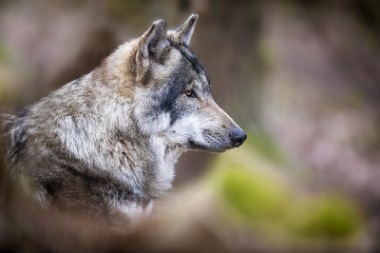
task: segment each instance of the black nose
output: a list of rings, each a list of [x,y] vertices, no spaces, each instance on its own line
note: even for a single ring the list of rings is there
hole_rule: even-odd
[[[247,139],[247,135],[245,133],[241,128],[237,127],[230,132],[230,137],[234,147],[238,147],[243,144],[246,139]]]

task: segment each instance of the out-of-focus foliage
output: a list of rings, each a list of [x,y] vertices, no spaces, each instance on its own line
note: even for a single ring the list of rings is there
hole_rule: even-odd
[[[290,209],[288,216],[290,219],[290,225],[296,232],[299,236],[313,237],[332,240],[337,239],[346,239],[351,237],[362,231],[364,225],[361,220],[360,216],[354,204],[339,196],[321,195],[323,196],[316,196],[316,198],[299,203],[294,203],[295,207]]]
[[[213,171],[209,176],[214,189],[218,192],[219,206],[223,217],[240,226],[247,227],[266,235],[267,239],[273,242],[286,239],[291,245],[296,246],[310,240],[317,244],[329,245],[334,244],[362,246],[360,240],[366,235],[367,222],[363,220],[362,213],[354,203],[347,198],[336,193],[326,192],[299,194],[303,191],[286,178],[284,171],[276,171],[277,164],[261,157],[259,152],[247,145],[237,151],[233,151],[220,157],[213,167]]]
[[[256,129],[256,130],[250,133],[246,144],[253,146],[255,150],[261,154],[261,155],[270,160],[278,163],[283,165],[289,162],[286,157],[286,156],[283,151],[273,139],[273,137],[271,136],[265,131],[261,129]]]
[[[278,218],[280,219],[283,214],[284,208],[286,204],[286,197],[280,186],[270,178],[263,177],[251,172],[251,173],[243,170],[241,165],[235,164],[229,164],[231,170],[224,176],[221,187],[223,195],[230,206],[243,218],[245,222],[249,222],[270,220],[274,221]]]

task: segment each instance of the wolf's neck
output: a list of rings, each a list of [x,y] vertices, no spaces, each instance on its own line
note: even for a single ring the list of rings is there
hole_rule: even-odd
[[[156,167],[155,172],[156,177],[151,186],[153,187],[158,194],[157,198],[161,196],[171,188],[175,175],[175,171],[174,166],[178,159],[186,150],[178,145],[171,145],[163,135],[151,137],[150,142],[154,150]]]
[[[164,136],[145,136],[140,134],[133,123],[124,115],[128,108],[121,108],[117,105],[111,103],[100,108],[105,108],[101,118],[95,118],[90,114],[77,118],[69,116],[62,119],[59,130],[59,135],[61,140],[70,151],[82,161],[86,161],[88,167],[97,169],[111,174],[117,180],[129,185],[136,197],[149,198],[157,198],[163,196],[171,187],[172,182],[174,178],[174,165],[184,150],[176,146],[171,146]]]

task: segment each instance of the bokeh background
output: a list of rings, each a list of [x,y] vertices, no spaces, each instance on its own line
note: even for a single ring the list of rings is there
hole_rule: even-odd
[[[2,112],[13,113],[45,96],[50,92],[94,68],[120,44],[143,33],[158,18],[164,18],[169,28],[179,25],[192,13],[198,13],[200,17],[192,40],[192,48],[206,67],[212,83],[214,99],[248,132],[248,140],[241,148],[221,154],[190,153],[183,156],[177,166],[177,176],[174,189],[167,198],[157,201],[153,215],[133,232],[114,234],[83,220],[46,214],[28,201],[9,178],[1,164],[0,207],[0,250],[11,252],[121,252],[125,251],[174,252],[376,252],[380,249],[380,45],[380,2],[375,0],[309,1],[257,1],[179,0],[175,1],[101,0],[88,1],[38,0],[1,0],[0,5],[0,104]]]

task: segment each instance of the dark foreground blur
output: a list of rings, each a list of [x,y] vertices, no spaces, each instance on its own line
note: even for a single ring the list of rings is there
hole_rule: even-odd
[[[211,0],[151,1],[123,0],[72,1],[24,0],[20,1],[0,1],[0,101],[1,111],[12,113],[46,95],[51,91],[91,70],[118,45],[127,40],[141,35],[156,18],[164,18],[169,27],[179,25],[191,12],[201,15],[192,40],[192,47],[209,72],[215,99],[248,133],[248,141],[240,148],[220,155],[190,154],[183,157],[177,167],[177,177],[174,190],[168,197],[157,202],[152,216],[133,231],[123,232],[110,230],[105,224],[89,221],[82,217],[71,217],[44,212],[30,202],[8,176],[2,162],[0,168],[0,251],[18,252],[227,252],[377,252],[380,248],[380,131],[380,56],[380,1],[221,1]]]

